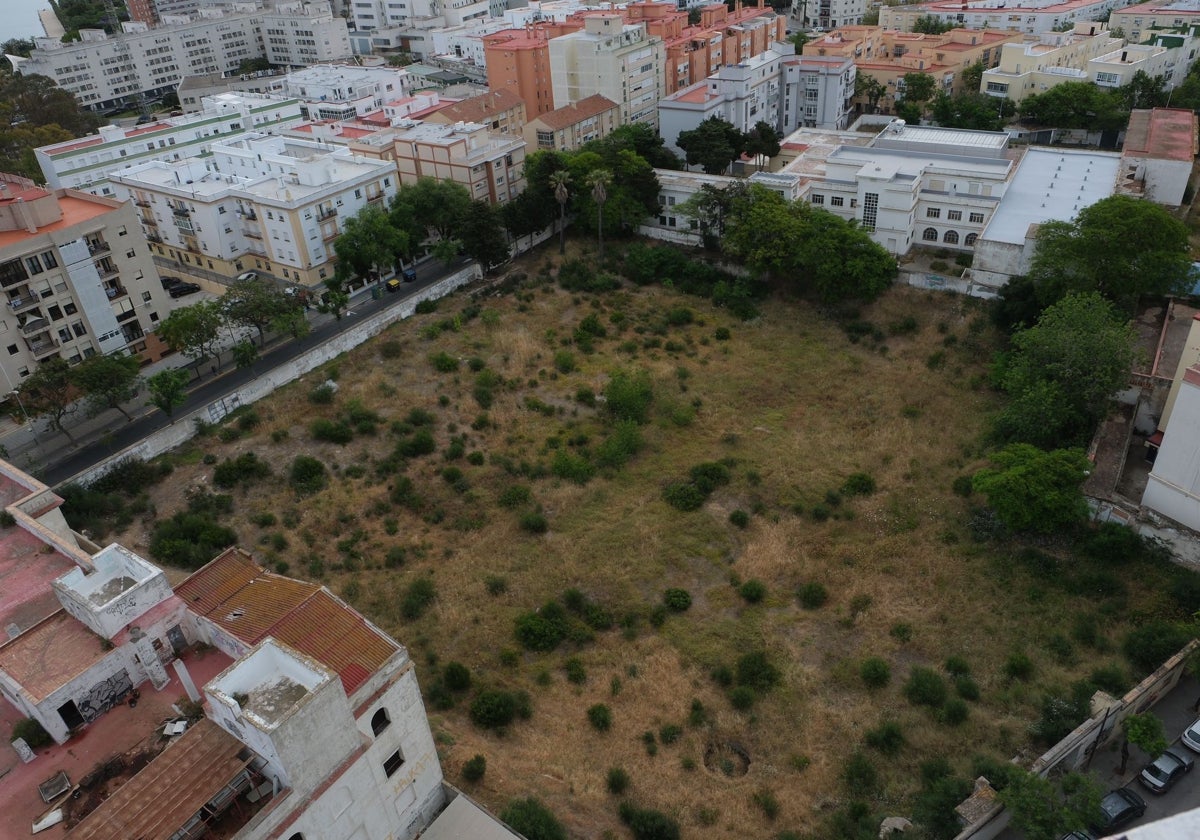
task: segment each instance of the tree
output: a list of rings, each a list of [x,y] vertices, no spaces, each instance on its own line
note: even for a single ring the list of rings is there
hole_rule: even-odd
[[[327,290],[322,294],[321,299],[317,306],[319,312],[334,315],[336,321],[340,321],[349,303],[349,295],[344,282],[337,276],[335,270],[335,277],[324,279],[323,284]]]
[[[393,206],[406,205],[413,219],[425,229],[431,231],[439,238],[446,239],[452,237],[470,205],[472,198],[467,188],[453,181],[422,177],[414,184],[400,186],[393,201]]]
[[[463,251],[469,256],[478,261],[485,272],[497,265],[504,263],[510,256],[509,246],[504,237],[500,214],[488,201],[473,201],[468,207],[459,225],[458,232]]]
[[[1076,772],[1069,772],[1055,783],[1036,774],[1018,770],[1010,775],[1009,783],[999,793],[1000,800],[1012,814],[1011,824],[1017,828],[1027,840],[1056,840],[1065,833],[1083,829],[1100,822],[1102,815],[1100,808],[1101,790],[1092,777]]]
[[[547,227],[554,220],[551,206],[526,190],[500,207],[500,213],[504,227],[513,239],[519,241],[521,237],[529,236],[531,248],[533,235]]]
[[[271,65],[270,60],[264,57],[243,59],[235,72],[240,75],[245,74],[249,74],[271,70]]]
[[[528,840],[567,840],[567,832],[551,811],[537,799],[530,797],[529,798],[512,800],[500,815],[501,820]]]
[[[1042,93],[1030,96],[1022,101],[1019,110],[1022,119],[1033,124],[1063,129],[1105,130],[1122,128],[1128,120],[1128,112],[1121,107],[1120,97],[1089,82],[1064,82]]]
[[[96,355],[84,360],[71,371],[74,384],[85,397],[86,414],[92,418],[106,410],[116,408],[128,421],[133,419],[121,404],[132,399],[137,395],[140,384],[140,363],[136,357],[125,355]]]
[[[1129,715],[1122,722],[1124,736],[1122,744],[1120,774],[1124,775],[1129,755],[1129,745],[1131,744],[1141,749],[1153,760],[1158,758],[1168,747],[1162,720],[1152,712],[1147,712]]]
[[[197,359],[201,364],[211,356],[217,356],[216,344],[226,320],[219,301],[207,300],[174,310],[160,323],[156,333],[171,349]],[[196,371],[199,377],[200,368],[199,364]]]
[[[608,198],[607,191],[612,179],[611,173],[603,169],[594,171],[589,175],[587,183],[590,187],[591,197],[597,209],[598,217],[597,229],[598,241],[598,251],[601,261],[604,255],[603,226],[603,208]]]
[[[568,186],[570,179],[570,173],[565,170],[559,170],[550,174],[550,183],[553,189],[555,199],[559,205],[559,227],[560,255],[565,254],[565,215],[567,203],[570,197]]]
[[[944,22],[932,15],[920,15],[913,23],[912,32],[935,35],[942,34],[949,31],[954,28],[954,24],[950,22]]]
[[[402,256],[410,251],[410,241],[407,232],[393,225],[388,213],[379,207],[368,206],[356,214],[346,219],[341,233],[334,242],[334,251],[337,256],[337,270],[348,281],[350,272],[360,277],[367,277],[374,273],[385,275]]]
[[[164,370],[149,377],[146,382],[150,396],[150,400],[147,404],[155,407],[162,411],[169,417],[173,416],[173,411],[187,400],[187,384],[191,375],[185,370],[176,368]]]
[[[675,206],[676,213],[697,221],[705,247],[718,248],[725,233],[726,221],[735,201],[744,198],[748,185],[742,180],[728,186],[722,187],[709,184],[704,184],[684,202]]]
[[[221,298],[219,303],[227,321],[240,326],[255,328],[259,335],[260,344],[265,343],[265,329],[279,322],[289,316],[300,309],[299,305],[272,282],[256,277],[243,280],[235,280]]]
[[[447,239],[441,239],[435,243],[432,249],[433,256],[448,267],[460,253],[462,245],[460,241],[456,238],[451,238]]]
[[[79,391],[73,380],[72,372],[67,362],[60,357],[55,356],[44,361],[27,377],[20,384],[17,390],[22,400],[25,413],[33,418],[46,417],[50,429],[63,432],[73,443],[74,439],[64,425],[65,419],[75,412]]]
[[[938,125],[946,127],[993,131],[1001,130],[1016,112],[1016,105],[1007,98],[996,98],[980,92],[975,88],[952,96],[940,91],[934,99],[930,112],[933,119]]]
[[[810,39],[808,34],[798,31],[788,37],[788,41],[792,44],[795,49],[795,54],[800,56],[803,52],[804,46],[808,43]]]
[[[673,152],[666,148],[664,139],[650,126],[644,123],[628,123],[617,127],[605,138],[585,144],[585,148],[590,147],[616,152],[623,151],[630,151],[646,161],[652,168],[679,170],[683,169],[683,162]]]
[[[738,158],[746,146],[746,138],[734,125],[719,117],[713,116],[704,120],[694,129],[680,132],[675,144],[685,151],[687,165],[700,164],[706,174],[723,174],[731,163]]]
[[[71,93],[58,87],[54,80],[39,74],[7,76],[0,87],[0,100],[7,108],[11,108],[11,119],[27,122],[36,126],[56,125],[75,136],[81,136],[95,131],[100,123],[96,115],[79,107],[78,102]]]
[[[930,74],[918,71],[910,71],[903,76],[901,80],[902,84],[898,86],[903,92],[900,102],[910,110],[909,114],[901,114],[914,122],[919,121],[924,112],[924,106],[934,95],[936,87],[936,81]]]
[[[986,68],[982,60],[979,60],[963,68],[961,75],[962,89],[966,92],[981,92],[982,80]]]
[[[1113,195],[1085,208],[1070,222],[1056,221],[1042,224],[1038,230],[1036,247],[1029,275],[1037,288],[1042,305],[1049,305],[1070,292],[1098,292],[1119,306],[1132,308],[1141,296],[1160,296],[1186,293],[1192,285],[1188,227],[1157,204],[1128,196]]]
[[[1088,509],[1081,487],[1092,465],[1080,449],[1044,451],[1028,444],[1015,443],[995,452],[990,459],[995,466],[978,471],[972,479],[973,489],[987,496],[988,504],[1007,527],[1016,532],[1052,533],[1079,524],[1087,519]]]
[[[258,348],[253,341],[247,340],[243,340],[234,345],[232,349],[233,356],[236,367],[240,369],[243,368],[252,367],[259,356]]]
[[[1151,76],[1141,69],[1132,74],[1129,83],[1117,89],[1117,95],[1125,110],[1142,109],[1148,109],[1164,105],[1167,99],[1166,88],[1166,79],[1162,76]]]
[[[772,124],[760,120],[744,137],[744,151],[756,159],[761,155],[769,159],[778,155],[781,148],[781,137]]]
[[[1087,445],[1098,422],[1106,415],[1113,395],[1127,384],[1135,356],[1136,335],[1132,327],[1116,314],[1112,306],[1095,292],[1068,296],[1044,310],[1036,325],[1013,334],[1011,352],[999,358],[994,372],[999,385],[1013,397],[996,420],[996,435],[1002,440],[1032,443],[1047,449]]]
[[[855,98],[866,102],[869,113],[877,113],[879,100],[887,93],[887,87],[869,74],[858,73],[855,78]]]

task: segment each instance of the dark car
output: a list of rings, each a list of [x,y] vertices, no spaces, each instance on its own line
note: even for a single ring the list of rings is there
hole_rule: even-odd
[[[402,270],[403,282],[414,282],[417,278],[417,274],[414,267],[409,267]]]
[[[174,286],[181,284],[182,282],[180,278],[172,276],[161,276],[160,278],[161,284],[164,290],[168,290]]]
[[[1073,831],[1063,836],[1060,840],[1095,840],[1094,836],[1089,832],[1082,830]]]
[[[179,282],[167,288],[169,295],[173,298],[177,298],[201,291],[201,287],[197,284],[189,282]]]
[[[1111,791],[1102,798],[1100,805],[1103,816],[1102,821],[1091,830],[1098,836],[1106,836],[1113,833],[1139,818],[1145,813],[1147,807],[1145,801],[1135,792],[1129,788],[1123,787]]]
[[[1167,749],[1157,759],[1142,770],[1140,776],[1141,783],[1153,793],[1160,794],[1167,792],[1178,780],[1191,771],[1194,765],[1194,759],[1181,750],[1173,749]]]

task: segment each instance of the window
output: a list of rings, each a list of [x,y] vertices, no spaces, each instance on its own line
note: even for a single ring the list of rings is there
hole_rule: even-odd
[[[957,232],[952,230],[949,230],[944,233],[942,241],[948,244],[958,244],[959,240],[959,236]]]
[[[874,231],[876,227],[879,195],[875,193],[865,193],[863,203],[863,214],[862,216],[863,228],[868,231]]]
[[[927,208],[926,217],[932,219],[936,219],[940,218],[941,212],[940,208]]]
[[[51,269],[57,267],[58,264],[53,251],[47,251],[42,254],[41,257],[43,263],[46,269]]]
[[[374,736],[377,736],[389,726],[391,722],[386,709],[380,708],[373,716],[371,720],[371,727]]]
[[[841,196],[830,196],[830,202],[831,206],[837,206],[839,207],[844,205],[844,198]]]
[[[400,751],[398,749],[385,760],[383,767],[385,775],[389,778],[397,772],[403,764],[404,760]]]
[[[923,235],[923,240],[936,242],[938,239],[938,235],[935,228],[929,227],[924,230]]]
[[[975,245],[977,238],[977,234],[972,232],[967,234],[964,240],[964,244],[969,247],[971,247]]]
[[[824,205],[824,196],[819,194],[813,194],[810,199],[811,203],[815,205]]]
[[[984,213],[979,213],[973,212],[969,214],[969,221],[975,224],[979,224],[983,223],[984,219]]]
[[[10,344],[7,348],[9,355],[14,355],[18,353],[18,346],[15,344]]]
[[[44,271],[38,256],[33,256],[31,257],[27,257],[25,261],[30,275],[36,275],[41,273]]]
[[[947,214],[948,220],[953,221],[960,221],[962,217],[962,212],[959,210],[949,210]]]
[[[301,832],[296,832],[287,839],[290,840],[306,840]]]

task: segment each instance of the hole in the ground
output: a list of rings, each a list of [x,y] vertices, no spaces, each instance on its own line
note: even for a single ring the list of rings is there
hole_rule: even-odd
[[[707,744],[704,755],[704,765],[712,772],[731,777],[743,776],[747,774],[751,761],[748,750],[737,741],[726,739],[713,739]]]

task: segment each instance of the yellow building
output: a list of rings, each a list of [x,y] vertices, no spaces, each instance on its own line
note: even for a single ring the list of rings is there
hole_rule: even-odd
[[[1087,70],[1089,61],[1105,56],[1119,49],[1124,41],[1112,36],[1103,23],[1095,22],[1076,23],[1073,32],[1047,33],[1030,37],[1022,42],[1005,44],[1002,48],[999,65],[984,72],[980,91],[999,98],[1005,97],[1016,103],[1066,81],[1089,81]]]

